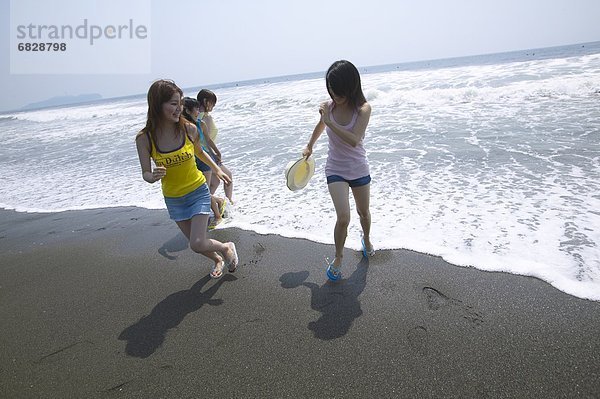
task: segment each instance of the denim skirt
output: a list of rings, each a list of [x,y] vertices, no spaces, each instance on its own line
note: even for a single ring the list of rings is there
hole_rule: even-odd
[[[193,191],[181,197],[164,197],[166,206],[171,219],[175,221],[182,221],[191,219],[194,216],[200,214],[205,214],[209,215],[212,213],[211,206],[211,196],[207,184],[205,183]]]

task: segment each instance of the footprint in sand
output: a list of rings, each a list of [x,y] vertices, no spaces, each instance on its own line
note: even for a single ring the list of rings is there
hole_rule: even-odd
[[[264,253],[266,249],[261,243],[258,242],[253,245],[254,253],[253,259],[252,259],[243,265],[247,266],[256,265],[262,260],[263,254]]]
[[[426,298],[426,302],[429,309],[436,311],[445,307],[449,307],[457,309],[462,313],[462,317],[471,323],[476,327],[484,323],[483,316],[476,311],[473,307],[465,304],[460,300],[448,297],[439,291],[431,287],[424,287],[423,290]]]
[[[450,301],[448,297],[443,294],[435,289],[430,287],[424,287],[423,290],[426,296],[426,301],[429,309],[434,310],[438,310],[448,305]]]

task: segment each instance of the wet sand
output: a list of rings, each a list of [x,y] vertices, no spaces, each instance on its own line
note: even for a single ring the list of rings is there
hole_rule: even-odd
[[[600,393],[600,303],[579,299],[561,292],[539,279],[453,266],[436,257],[403,250],[381,251],[368,260],[355,251],[346,250],[343,282],[335,284],[326,283],[323,257],[333,255],[333,246],[233,229],[216,230],[211,237],[236,243],[242,263],[237,272],[212,281],[208,276],[210,261],[190,251],[185,240],[163,210],[117,208],[45,214],[29,214],[0,210],[0,365],[0,398],[111,397],[131,398],[234,397],[308,397],[598,397]]]

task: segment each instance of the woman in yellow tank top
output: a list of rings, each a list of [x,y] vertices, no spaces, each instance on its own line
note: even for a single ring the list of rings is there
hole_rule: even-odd
[[[153,83],[148,92],[148,115],[146,125],[136,136],[136,143],[143,179],[149,183],[154,183],[160,180],[166,205],[170,216],[188,239],[192,250],[213,260],[214,266],[210,276],[219,279],[223,274],[223,269],[227,265],[229,272],[234,272],[239,262],[234,242],[223,243],[207,237],[207,226],[210,213],[210,193],[203,174],[197,169],[194,155],[198,156],[203,162],[210,166],[214,174],[226,184],[231,183],[231,179],[221,169],[202,149],[199,142],[199,134],[195,126],[181,118],[183,92],[173,81],[160,80]],[[152,169],[151,160],[157,165]]]

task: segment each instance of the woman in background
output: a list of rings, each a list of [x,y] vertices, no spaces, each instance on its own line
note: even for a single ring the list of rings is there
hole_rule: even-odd
[[[214,92],[207,89],[201,89],[197,95],[197,100],[200,105],[200,119],[207,125],[206,135],[206,139],[209,146],[213,153],[213,158],[223,171],[226,174],[232,179],[232,173],[222,162],[221,154],[215,143],[217,138],[218,130],[212,117],[210,114],[217,102],[217,97]],[[225,195],[231,204],[233,204],[233,183],[228,184],[224,184],[224,189]],[[220,183],[220,179],[212,179],[209,183],[210,190],[213,195],[215,193]]]
[[[211,154],[204,132],[207,131],[207,125],[199,119],[200,110],[200,106],[197,100],[189,97],[183,97],[183,107],[182,116],[191,123],[195,125],[198,131],[200,140],[201,147],[207,154]],[[225,209],[226,203],[224,199],[211,194],[211,207],[214,216],[209,219],[208,229],[211,230],[221,223]],[[196,164],[198,169],[202,172],[206,179],[208,185],[212,177],[212,170],[210,166],[203,162],[201,160],[197,155],[196,157]],[[211,157],[214,161],[215,157]],[[215,180],[220,181],[216,177]]]

